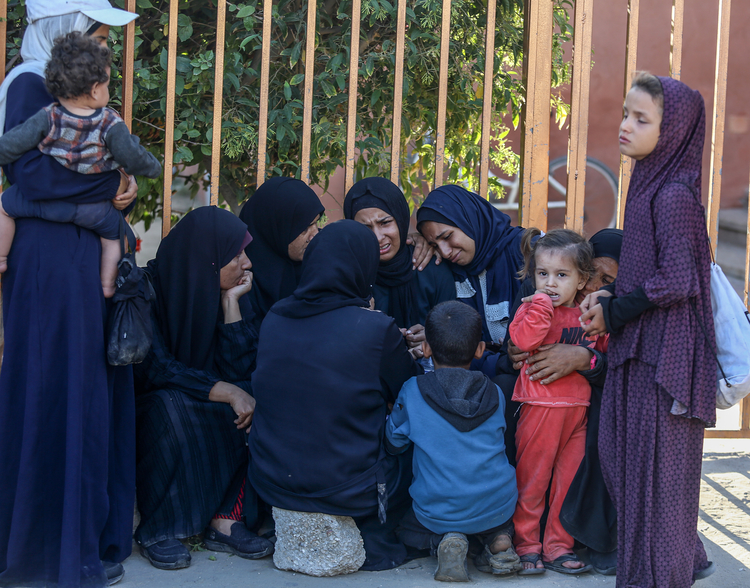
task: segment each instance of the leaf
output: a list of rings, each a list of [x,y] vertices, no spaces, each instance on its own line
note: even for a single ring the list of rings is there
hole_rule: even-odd
[[[291,88],[288,82],[285,82],[283,88],[284,96],[287,101],[291,100],[292,94]]]
[[[365,65],[365,71],[366,77],[368,77],[372,76],[374,69],[374,59],[372,55],[367,58]]]
[[[175,163],[190,163],[193,159],[193,155],[191,150],[184,146],[179,145],[176,150],[174,159]]]
[[[331,98],[337,94],[335,87],[327,81],[320,81],[320,85],[327,97]]]
[[[294,67],[299,60],[301,51],[301,41],[297,42],[292,50],[290,60],[290,67]]]
[[[304,82],[305,74],[301,73],[297,74],[295,74],[289,82],[288,81],[289,85],[294,86],[300,84],[303,80]]]
[[[177,75],[175,79],[175,91],[177,95],[181,95],[184,89],[185,83],[184,77],[180,75]]]
[[[382,91],[378,89],[374,91],[370,101],[370,106],[372,107],[377,103],[380,98]]]
[[[236,17],[243,19],[255,13],[255,7],[251,5],[243,5],[238,11]]]
[[[192,22],[189,16],[185,14],[178,14],[178,35],[179,39],[183,42],[187,40],[191,37],[193,33],[193,29]]]

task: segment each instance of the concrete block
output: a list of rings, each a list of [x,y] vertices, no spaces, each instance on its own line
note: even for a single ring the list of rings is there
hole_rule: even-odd
[[[362,537],[356,525],[351,517],[329,515],[320,513],[310,513],[291,511],[274,507],[273,512],[277,540],[273,557],[275,566],[280,569],[298,572],[313,576],[325,577],[351,573],[357,571],[365,561],[365,554]]]

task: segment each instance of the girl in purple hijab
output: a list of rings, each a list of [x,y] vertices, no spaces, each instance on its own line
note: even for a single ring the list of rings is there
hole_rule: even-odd
[[[617,511],[618,527],[617,587],[685,587],[714,571],[696,531],[699,506],[700,480],[704,429],[715,424],[716,365],[711,350],[715,345],[709,283],[711,258],[701,197],[701,164],[705,133],[705,112],[702,96],[677,80],[638,73],[627,96],[619,136],[620,152],[636,160],[627,198],[619,272],[614,287],[593,293],[584,300],[582,321],[590,334],[610,332],[609,371],[603,394],[599,442],[602,471]]]

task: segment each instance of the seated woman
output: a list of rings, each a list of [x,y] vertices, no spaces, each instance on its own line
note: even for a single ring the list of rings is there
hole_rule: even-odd
[[[578,345],[556,344],[541,346],[533,356],[520,350],[507,339],[508,355],[507,360],[501,359],[498,365],[501,375],[495,380],[501,387],[513,381],[521,368],[526,369],[532,380],[539,380],[545,385],[578,370],[591,384],[591,396],[588,419],[585,456],[571,485],[560,512],[560,520],[565,530],[578,541],[588,547],[589,560],[598,572],[607,575],[615,574],[616,567],[616,511],[605,486],[601,470],[598,447],[599,421],[603,389],[607,368],[607,355]],[[593,264],[596,271],[581,292],[581,298],[614,282],[617,276],[623,231],[607,227],[593,235],[589,240],[595,250]],[[522,297],[533,294],[535,287],[528,279],[522,285],[512,312],[513,317]],[[518,404],[514,403],[506,412],[506,419],[513,421],[514,431]],[[515,460],[515,443],[508,450]]]
[[[395,528],[410,504],[408,489],[411,479],[411,455],[387,456],[383,444],[388,405],[394,403],[403,383],[422,371],[409,353],[395,321],[382,313],[369,310],[370,289],[376,278],[379,263],[378,242],[372,232],[355,221],[345,220],[326,226],[311,243],[304,258],[300,283],[293,295],[274,305],[263,322],[258,349],[258,365],[252,380],[257,407],[249,437],[250,455],[249,478],[261,499],[270,505],[294,511],[315,512],[353,517],[363,537],[366,559],[362,569],[377,570],[394,568],[404,561],[407,551],[394,535]],[[296,351],[290,353],[290,343]]]
[[[474,363],[471,368],[483,370],[490,378],[496,375],[497,352],[505,337],[510,320],[510,308],[520,287],[516,277],[524,262],[520,246],[524,228],[511,226],[509,217],[496,209],[486,200],[460,186],[447,184],[431,192],[417,212],[418,229],[430,245],[436,247],[444,261],[452,271],[455,281],[457,298],[475,308],[483,318],[483,339],[493,350],[486,352],[483,359]],[[511,391],[503,390],[509,401]]]
[[[298,285],[303,255],[310,241],[318,232],[317,223],[325,209],[318,197],[310,187],[300,180],[284,177],[274,177],[264,182],[245,204],[239,215],[241,220],[246,223],[253,240],[244,250],[253,263],[255,276],[252,289],[248,296],[255,314],[254,323],[258,329],[272,305],[281,299],[291,295]]]
[[[385,178],[373,177],[361,180],[354,184],[347,194],[344,203],[344,218],[355,220],[371,229],[378,239],[380,258],[377,277],[373,289],[375,308],[394,318],[398,327],[408,332],[407,342],[413,353],[421,358],[421,343],[424,339],[424,324],[428,311],[440,302],[456,299],[456,292],[452,274],[446,265],[427,264],[422,272],[413,268],[414,247],[407,244],[410,213],[405,197],[395,184]]]
[[[190,554],[180,540],[203,532],[208,549],[231,552],[244,558],[258,558],[273,552],[272,543],[250,531],[243,522],[243,516],[256,520],[249,510],[255,503],[251,488],[245,484],[247,465],[246,432],[251,423],[255,402],[250,393],[250,377],[255,365],[257,333],[251,322],[253,315],[247,295],[252,285],[251,264],[243,249],[252,239],[245,224],[231,213],[213,206],[199,208],[188,213],[161,242],[155,258],[148,265],[156,294],[153,310],[154,331],[152,347],[144,362],[134,366],[136,380],[137,496],[141,521],[134,535],[144,555],[158,569],[177,569],[189,566]]]

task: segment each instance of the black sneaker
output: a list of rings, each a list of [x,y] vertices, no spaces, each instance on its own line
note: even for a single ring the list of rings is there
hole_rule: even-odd
[[[252,532],[241,522],[235,522],[231,527],[231,535],[226,535],[209,526],[205,530],[203,536],[206,548],[213,551],[229,552],[246,559],[258,559],[274,553],[274,545],[271,541]]]
[[[110,586],[115,584],[119,582],[123,578],[124,574],[124,568],[121,563],[102,561],[103,566],[107,577],[107,584]]]
[[[191,556],[187,548],[177,539],[166,539],[147,547],[140,546],[142,555],[148,559],[153,566],[159,569],[169,570],[187,568],[190,564],[191,560]]]

